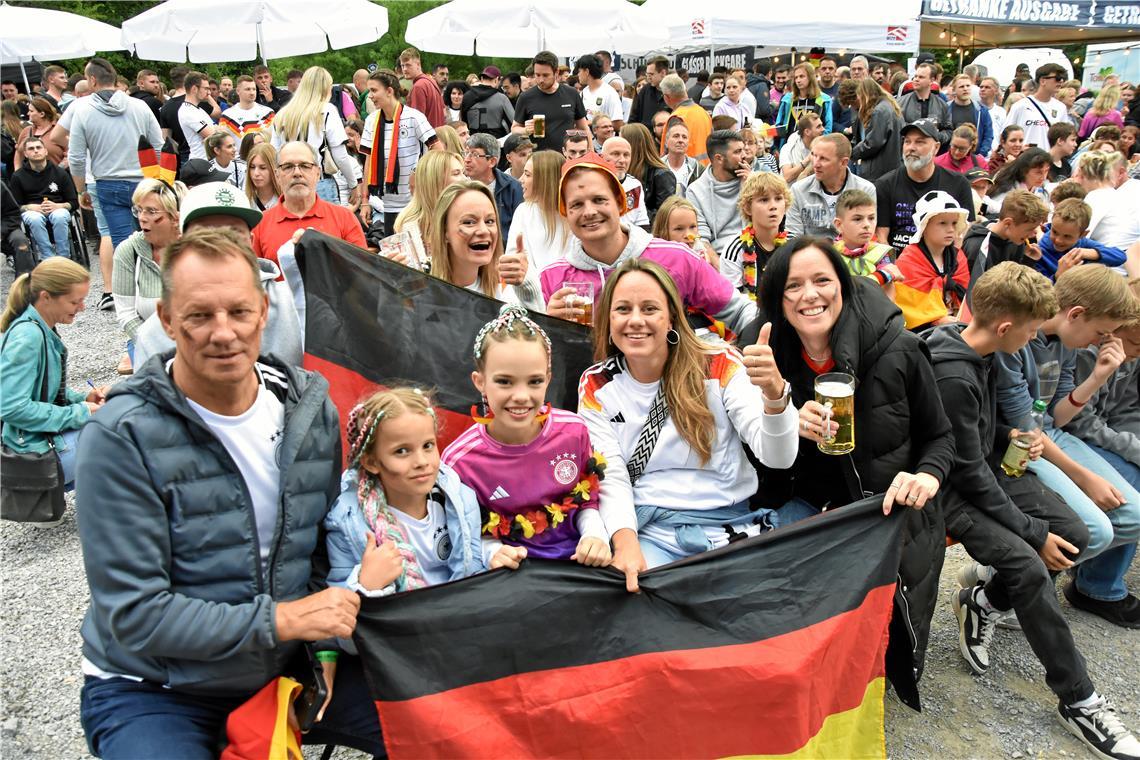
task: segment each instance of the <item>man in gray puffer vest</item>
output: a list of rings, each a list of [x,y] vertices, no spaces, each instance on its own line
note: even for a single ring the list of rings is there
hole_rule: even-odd
[[[337,494],[341,457],[337,415],[324,378],[258,355],[269,308],[249,241],[228,228],[190,231],[164,253],[163,290],[157,313],[177,347],[110,391],[104,409],[86,427],[80,441],[77,468],[78,522],[91,601],[81,629],[83,644],[81,718],[91,753],[103,758],[217,756],[229,714],[280,674],[301,675],[306,666],[302,643],[351,636],[360,600],[351,591],[326,587],[328,565],[321,522]],[[320,652],[327,680],[336,687],[306,741],[348,744],[376,755],[383,752],[378,721],[356,659]]]
[[[499,140],[510,133],[514,118],[514,108],[509,99],[499,88],[501,70],[494,66],[488,66],[483,70],[479,84],[474,85],[463,97],[460,112],[460,118],[467,123],[472,133],[487,133]]]

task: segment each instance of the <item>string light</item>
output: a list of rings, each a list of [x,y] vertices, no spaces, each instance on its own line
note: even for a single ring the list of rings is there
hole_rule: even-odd
[[[941,39],[945,39],[946,37],[946,31],[944,30],[939,33],[939,38]]]

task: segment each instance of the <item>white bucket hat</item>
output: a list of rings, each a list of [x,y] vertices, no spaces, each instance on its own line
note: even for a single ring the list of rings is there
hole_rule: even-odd
[[[925,228],[930,219],[939,214],[952,213],[959,215],[956,224],[959,236],[968,228],[968,214],[951,195],[943,191],[931,191],[922,196],[917,202],[912,217],[916,230],[909,241],[914,244],[919,243],[922,239]]]

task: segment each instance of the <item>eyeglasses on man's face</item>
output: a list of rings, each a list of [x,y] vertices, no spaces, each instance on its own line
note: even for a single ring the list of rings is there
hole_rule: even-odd
[[[291,163],[283,163],[278,165],[278,170],[285,174],[291,174],[298,170],[302,171],[304,173],[308,173],[316,168],[316,164],[312,162],[301,162]]]

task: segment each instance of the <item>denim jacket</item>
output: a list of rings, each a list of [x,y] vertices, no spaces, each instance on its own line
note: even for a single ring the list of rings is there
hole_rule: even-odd
[[[351,468],[342,473],[340,494],[324,519],[330,566],[328,585],[345,587],[360,591],[358,584],[353,582],[359,573],[359,566],[365,549],[366,533],[370,531],[360,506],[357,494],[357,469]],[[436,483],[445,495],[444,511],[453,548],[448,563],[451,581],[466,577],[487,569],[481,542],[481,525],[480,510],[475,492],[461,483],[457,474],[450,467],[441,464]]]

